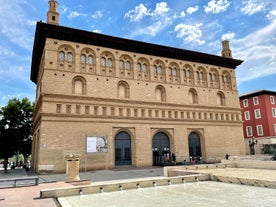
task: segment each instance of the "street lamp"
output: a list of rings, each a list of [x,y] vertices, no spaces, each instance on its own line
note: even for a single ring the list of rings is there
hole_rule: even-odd
[[[254,135],[251,139],[250,141],[249,139],[249,142],[250,154],[253,155],[255,154],[255,150],[254,147],[257,143],[259,141],[255,140],[255,139]]]

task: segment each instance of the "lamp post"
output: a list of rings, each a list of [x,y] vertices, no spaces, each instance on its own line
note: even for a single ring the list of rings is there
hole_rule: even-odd
[[[253,155],[255,154],[255,150],[254,147],[257,143],[257,139],[256,141],[254,135],[251,139],[250,141],[249,139],[249,142],[250,154]]]

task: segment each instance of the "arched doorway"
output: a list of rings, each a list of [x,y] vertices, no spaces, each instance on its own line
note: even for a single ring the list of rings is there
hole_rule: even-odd
[[[196,132],[192,132],[192,134],[191,132],[188,139],[189,149],[189,156],[192,157],[197,157],[197,158],[201,157],[201,148],[200,137]]]
[[[166,134],[162,132],[159,132],[155,134],[152,141],[153,159],[153,165],[159,165],[163,163],[162,157],[165,153],[169,153],[170,149],[170,143],[169,138]]]
[[[115,166],[126,165],[131,165],[131,140],[130,136],[127,132],[121,131],[123,132],[119,132],[115,137]]]

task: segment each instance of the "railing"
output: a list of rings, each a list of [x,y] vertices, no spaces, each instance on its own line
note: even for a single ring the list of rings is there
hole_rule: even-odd
[[[217,163],[221,160],[215,157],[208,157],[203,160],[202,157],[196,156],[197,157],[189,156],[177,156],[176,155],[175,160],[171,159],[167,160],[165,156],[158,156],[154,157],[154,165],[171,165],[175,164],[188,165],[196,164],[211,163]]]
[[[0,188],[13,187],[20,187],[25,186],[38,185],[39,178],[36,176],[32,176],[34,177],[26,177],[16,178],[0,179]],[[25,182],[27,181],[34,181],[32,182]]]

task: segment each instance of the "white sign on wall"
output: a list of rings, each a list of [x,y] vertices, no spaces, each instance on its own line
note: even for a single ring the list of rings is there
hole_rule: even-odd
[[[86,144],[86,152],[88,153],[103,152],[107,152],[108,147],[107,142],[107,137],[88,136],[87,135]]]

